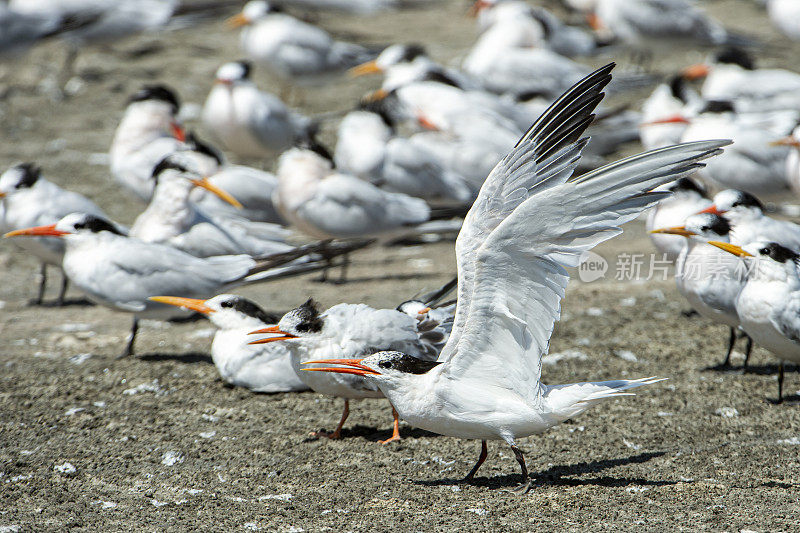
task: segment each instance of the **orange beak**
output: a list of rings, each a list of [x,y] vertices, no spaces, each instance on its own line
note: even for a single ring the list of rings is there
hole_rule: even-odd
[[[0,192],[0,199],[1,199],[6,196],[6,193],[2,192]]]
[[[673,124],[677,123],[684,124],[690,124],[690,120],[680,115],[674,115],[666,118],[644,123],[641,124],[641,126],[647,126],[663,124]]]
[[[191,310],[206,315],[213,313],[215,311],[205,304],[205,300],[186,298],[167,296],[154,296],[148,298],[149,300]]]
[[[382,68],[378,66],[377,62],[373,60],[374,61],[369,61],[356,66],[348,70],[348,74],[352,77],[358,77],[366,75],[379,73],[384,72]]]
[[[475,18],[482,10],[488,8],[492,6],[492,3],[485,0],[476,0],[473,4],[468,11],[468,16]]]
[[[427,307],[418,311],[418,314],[425,314],[431,311],[431,307]]]
[[[417,116],[417,120],[420,126],[426,130],[437,131],[440,129],[438,126],[426,117],[424,115],[418,114]]]
[[[203,178],[201,179],[191,179],[192,184],[198,187],[205,189],[214,194],[224,201],[240,209],[243,207],[241,203],[228,193],[210,182],[208,178]]]
[[[388,96],[389,92],[383,89],[379,89],[364,97],[364,101],[369,102],[374,102],[382,100]]]
[[[58,237],[71,234],[68,232],[55,229],[56,224],[52,224],[50,225],[40,226],[16,230],[7,233],[2,237],[29,236],[45,236]]]
[[[698,79],[703,78],[709,75],[710,71],[710,66],[703,64],[696,64],[686,68],[682,72],[683,77],[688,80],[692,81]]]
[[[380,373],[375,371],[368,367],[361,364],[362,359],[330,359],[326,360],[322,360],[310,361],[302,364],[325,364],[342,365],[348,368],[331,367],[321,368],[304,368],[305,371],[315,371],[339,373],[359,375],[359,376],[372,375],[380,375]]]
[[[732,244],[716,241],[709,241],[708,244],[719,248],[734,255],[741,257],[752,257],[754,256],[740,247]]]
[[[711,205],[711,206],[698,212],[698,214],[707,213],[718,215],[722,215],[726,212],[718,209],[716,205]]]
[[[176,122],[172,122],[170,125],[171,132],[174,138],[182,142],[186,142],[186,131],[181,125]]]
[[[590,13],[586,15],[586,19],[588,24],[593,30],[598,31],[605,30],[606,28],[602,21],[598,15],[594,13]]]
[[[284,336],[278,337],[275,336],[250,342],[249,344],[253,345],[264,344],[272,342],[287,340],[297,338],[297,336],[281,331],[278,326],[271,326],[250,332],[249,333],[250,335],[267,333],[272,334],[280,334]]]
[[[769,143],[770,146],[788,146],[800,149],[800,140],[799,140],[792,136],[788,136]]]
[[[696,235],[696,234],[690,231],[686,230],[684,226],[679,226],[675,227],[658,229],[650,231],[651,234],[662,234],[677,235],[689,238],[688,237]]]
[[[231,29],[239,28],[250,24],[251,22],[244,14],[240,13],[228,18],[225,22],[226,26]]]

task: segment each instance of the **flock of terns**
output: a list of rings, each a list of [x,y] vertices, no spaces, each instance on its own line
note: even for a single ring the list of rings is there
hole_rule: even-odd
[[[0,176],[0,229],[42,264],[42,281],[36,303],[42,303],[48,265],[64,271],[59,303],[71,282],[93,302],[134,316],[124,355],[132,355],[139,318],[170,319],[200,312],[218,328],[210,352],[224,380],[260,392],[311,390],[344,400],[344,412],[335,432],[317,434],[338,439],[352,399],[387,398],[394,409],[394,432],[385,442],[399,440],[399,420],[439,434],[482,441],[480,457],[466,479],[471,480],[487,456],[486,440],[505,440],[520,463],[523,493],[531,483],[518,439],[542,432],[604,400],[661,380],[655,377],[549,386],[541,382],[541,367],[570,275],[565,268],[578,266],[585,252],[622,232],[620,226],[649,209],[647,227],[657,250],[674,263],[677,286],[697,314],[731,330],[725,365],[739,335],[780,358],[779,400],[782,396],[783,360],[800,362],[800,226],[770,217],[756,196],[782,197],[800,186],[800,73],[756,67],[753,56],[760,45],[754,38],[731,32],[689,0],[563,0],[578,15],[567,23],[538,5],[517,0],[478,0],[472,8],[480,35],[459,66],[439,64],[420,45],[394,44],[380,51],[339,40],[277,7],[365,13],[402,7],[402,0],[286,0],[279,5],[254,0],[227,22],[241,29],[242,60],[221,64],[201,114],[203,126],[220,149],[187,130],[179,117],[180,97],[166,85],[150,84],[130,96],[109,151],[111,176],[148,205],[129,227],[111,220],[93,201],[48,181],[35,163],[15,164]],[[271,281],[339,266],[344,283],[349,253],[379,241],[456,234],[457,277],[440,289],[387,310],[342,303],[323,311],[312,299],[280,317],[229,291],[244,284]],[[84,45],[116,31],[117,35],[161,28],[181,9],[202,11],[203,6],[168,0],[37,2],[0,3],[0,29],[23,33],[9,44],[0,37],[0,52],[16,53],[42,39],[61,38]],[[282,83],[286,95],[346,75],[384,74],[381,88],[365,96],[339,120],[336,146],[331,152],[316,138],[324,117],[306,117],[250,80],[251,69],[263,68]],[[617,54],[634,47],[639,55],[665,43],[710,47],[708,61],[666,77],[637,110],[600,105],[607,90],[622,95],[655,79],[636,70],[612,75],[613,63],[592,71],[580,58]],[[800,2],[768,0],[766,6],[778,29],[791,39],[800,39]],[[275,173],[228,162],[225,155],[277,159]],[[605,158],[634,139],[649,151],[607,164]],[[316,240],[298,246],[292,236],[299,233]],[[134,17],[139,8],[154,16]],[[706,186],[720,191],[709,199]]]

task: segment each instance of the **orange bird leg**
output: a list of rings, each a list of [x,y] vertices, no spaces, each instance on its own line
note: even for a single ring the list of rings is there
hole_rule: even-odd
[[[341,419],[337,427],[334,432],[330,433],[323,430],[311,433],[310,436],[322,437],[326,437],[330,439],[341,439],[341,430],[345,422],[349,415],[349,400],[345,398],[345,403],[344,408]]]
[[[387,439],[383,440],[379,440],[379,443],[386,444],[392,442],[401,440],[399,429],[399,415],[395,408],[392,405],[392,411],[394,420],[393,423],[393,433],[391,437]]]

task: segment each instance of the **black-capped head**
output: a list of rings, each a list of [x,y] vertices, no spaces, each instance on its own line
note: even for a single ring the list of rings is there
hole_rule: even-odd
[[[254,319],[266,325],[276,324],[281,317],[265,311],[254,302],[241,296],[230,294],[222,294],[208,300],[205,303],[207,307],[213,310],[213,315],[214,322],[219,324],[223,321],[229,322],[229,328],[241,327],[241,321],[250,318]]]
[[[324,326],[324,319],[321,315],[319,306],[313,299],[309,298],[306,302],[297,308],[285,314],[278,323],[279,329],[284,332],[296,337],[301,337],[308,336],[320,333]]]
[[[688,192],[692,192],[702,197],[707,197],[707,189],[700,183],[688,177],[681,177],[666,188],[674,193]]]
[[[733,102],[726,100],[708,100],[705,105],[700,111],[700,113],[722,113],[735,112],[735,108]]]
[[[64,217],[56,224],[55,229],[61,231],[72,234],[75,233],[90,233],[97,234],[106,232],[117,235],[123,235],[115,224],[105,218],[95,215],[83,213],[73,213]]]
[[[33,163],[27,162],[12,166],[0,176],[0,196],[5,196],[19,190],[28,189],[34,186],[39,179],[41,174],[40,167]]]
[[[715,56],[715,62],[722,64],[735,64],[746,70],[755,70],[755,61],[751,55],[741,48],[737,47],[728,47],[718,52]]]
[[[166,85],[159,84],[157,85],[148,85],[144,86],[138,91],[131,96],[128,100],[128,104],[145,101],[158,101],[166,103],[171,106],[173,115],[177,113],[180,107],[179,99],[176,93]]]
[[[767,244],[762,243],[758,246],[757,251],[758,256],[767,257],[779,263],[785,263],[788,261],[797,262],[800,255],[794,251],[776,242],[765,243]]]
[[[763,203],[753,195],[745,191],[733,189],[726,189],[718,193],[714,196],[713,201],[717,211],[724,213],[738,208],[743,209],[753,208],[763,212],[764,208]]]
[[[731,230],[731,226],[728,220],[719,215],[710,213],[699,213],[686,218],[684,226],[686,230],[696,235],[702,236],[707,240],[719,240],[719,238],[728,236]]]
[[[388,104],[385,99],[381,100],[372,100],[362,99],[358,104],[356,109],[362,111],[373,113],[379,116],[387,127],[393,130],[396,128],[396,121],[390,109]]]
[[[169,155],[161,160],[153,169],[151,173],[151,178],[157,186],[160,177],[163,172],[170,170],[174,170],[183,173],[191,172],[184,162],[179,161],[174,155]]]
[[[418,57],[426,55],[426,51],[423,45],[416,43],[411,43],[403,46],[402,50],[402,54],[400,56],[400,62],[410,62]]]
[[[685,104],[689,102],[686,94],[687,88],[685,77],[681,75],[675,75],[670,78],[669,82],[670,92],[674,98],[678,99]]]

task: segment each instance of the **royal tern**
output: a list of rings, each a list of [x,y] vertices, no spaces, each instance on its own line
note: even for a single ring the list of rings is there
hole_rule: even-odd
[[[272,173],[248,166],[231,164],[225,161],[220,151],[209,144],[199,139],[195,133],[189,131],[186,141],[186,147],[178,153],[191,157],[199,173],[207,178],[212,185],[225,191],[241,205],[235,206],[216,195],[202,188],[196,188],[192,191],[190,199],[205,212],[216,217],[230,217],[243,218],[256,222],[284,223],[272,201],[272,194],[277,185],[277,177]]]
[[[701,90],[702,97],[707,100],[723,100],[735,102],[738,111],[761,111],[791,109],[796,110],[800,109],[800,74],[785,69],[769,68],[756,68],[754,58],[747,52],[740,48],[728,47],[715,54],[709,62],[696,64],[684,69],[683,74],[689,80],[705,78]]]
[[[744,191],[729,189],[718,192],[713,198],[713,205],[702,211],[723,215],[730,223],[732,228],[730,238],[731,243],[742,246],[755,241],[761,241],[778,242],[787,247],[800,251],[800,226],[789,221],[775,219],[765,214],[763,204],[754,196]]]
[[[330,358],[332,354],[342,356],[353,353],[367,355],[381,349],[400,350],[413,354],[421,360],[434,361],[439,354],[435,344],[428,344],[417,329],[417,319],[397,310],[389,309],[376,309],[363,304],[338,304],[321,313],[315,302],[310,299],[301,306],[285,314],[276,326],[255,330],[252,334],[269,333],[282,335],[254,341],[258,345],[280,341],[288,347],[294,368],[308,387],[318,393],[344,399],[344,410],[338,426],[333,433],[321,432],[317,434],[334,439],[340,438],[342,427],[349,415],[349,400],[355,399],[384,398],[383,394],[375,384],[358,377],[327,374],[311,374],[301,371],[304,363]],[[389,439],[380,442],[385,444],[400,439],[397,412],[393,409],[394,420],[393,433]]]
[[[221,376],[227,383],[247,388],[255,392],[270,393],[308,390],[307,386],[301,381],[292,366],[290,353],[285,343],[275,343],[260,345],[249,344],[252,338],[247,334],[257,328],[263,328],[277,323],[280,317],[263,311],[257,304],[243,297],[231,294],[221,294],[207,300],[168,296],[152,296],[150,300],[191,310],[202,314],[212,322],[217,329],[211,347],[212,359]]]
[[[291,110],[276,96],[260,91],[250,79],[250,63],[243,61],[225,63],[217,70],[215,84],[208,96],[202,112],[202,120],[208,131],[212,132],[225,149],[240,155],[250,157],[259,157],[278,154],[300,141],[308,139],[314,126],[311,120]]]
[[[682,136],[683,143],[711,138],[731,138],[735,143],[719,157],[712,160],[700,173],[719,188],[735,188],[745,190],[753,194],[773,194],[786,192],[789,187],[786,175],[786,162],[789,152],[789,147],[775,145],[782,135],[772,131],[768,123],[759,123],[760,117],[743,116],[736,113],[730,101],[709,101],[696,117],[683,119],[689,124]],[[679,120],[675,117],[664,121]]]
[[[716,248],[707,244],[709,240],[724,242],[729,242],[730,224],[722,216],[709,213],[690,215],[682,225],[654,230],[651,233],[684,237],[684,245],[676,264],[675,282],[679,291],[700,315],[714,323],[728,326],[730,334],[726,355],[721,367],[729,367],[731,354],[736,340],[739,320],[736,310],[736,300],[744,283],[744,279],[737,259],[721,252]],[[748,344],[748,355],[752,345]]]
[[[131,355],[140,318],[165,319],[175,317],[177,309],[151,301],[147,297],[168,294],[182,294],[190,297],[209,298],[227,288],[248,282],[266,279],[270,276],[270,261],[258,262],[245,255],[198,258],[167,245],[156,243],[148,243],[122,235],[117,227],[106,219],[95,215],[72,213],[53,224],[17,230],[7,233],[4,237],[27,236],[63,237],[65,248],[62,268],[72,284],[84,292],[89,299],[98,304],[134,315],[132,329],[122,356]]]
[[[800,273],[798,265],[798,253],[775,242],[759,241],[753,242],[741,247],[729,243],[712,241],[708,243],[716,246],[743,259],[748,267],[746,281],[736,301],[736,310],[743,330],[752,338],[755,343],[767,349],[780,359],[778,379],[778,403],[783,401],[784,361],[800,362]]]
[[[791,39],[796,41],[800,40],[800,3],[795,0],[767,0],[767,8],[769,17],[772,24],[780,30],[783,34]]]
[[[664,228],[670,228],[684,225],[687,218],[710,206],[712,202],[708,199],[707,192],[700,183],[689,177],[685,177],[662,187],[658,190],[667,190],[673,193],[670,197],[664,199],[649,211],[646,226],[651,240],[658,251],[663,254],[672,262],[676,261],[684,247],[683,239],[672,235],[652,231]]]
[[[51,182],[41,176],[40,168],[32,163],[24,163],[13,166],[0,175],[0,229],[3,233],[26,228],[54,223],[68,214],[75,212],[83,212],[104,217],[103,211],[89,199],[77,193],[66,190]],[[20,247],[38,258],[41,264],[40,284],[37,298],[33,302],[36,306],[42,303],[46,285],[46,274],[48,265],[61,269],[64,252],[64,241],[50,237],[39,237],[17,241]],[[64,274],[56,305],[62,305],[69,281]]]
[[[196,257],[243,254],[257,257],[290,251],[293,247],[282,241],[289,233],[283,227],[273,224],[252,222],[244,219],[218,218],[206,213],[190,201],[190,194],[195,187],[206,189],[235,206],[240,205],[236,199],[192,170],[191,161],[178,154],[173,154],[162,161],[153,169],[153,178],[157,183],[150,204],[136,219],[130,231],[130,236],[145,242],[167,244]]]
[[[185,133],[177,117],[180,105],[176,92],[163,85],[147,85],[130,97],[125,113],[116,131],[109,151],[111,172],[116,180],[143,200],[148,202],[152,195],[154,183],[151,178],[153,169],[162,159],[184,147]]]
[[[580,140],[611,77],[612,64],[598,69],[567,92],[537,121],[487,179],[465,221],[456,244],[458,271],[458,302],[453,333],[437,361],[424,361],[399,351],[383,351],[361,359],[336,359],[315,362],[342,365],[308,370],[358,375],[380,388],[404,420],[417,427],[445,435],[482,441],[480,459],[466,478],[470,481],[486,457],[486,439],[501,439],[510,445],[521,467],[524,491],[529,488],[527,468],[516,439],[539,433],[582,412],[603,399],[617,397],[629,389],[659,381],[652,378],[547,386],[540,381],[542,355],[546,353],[569,277],[566,266],[576,267],[583,252],[621,232],[619,225],[636,217],[641,211],[670,193],[650,191],[695,170],[703,159],[718,153],[728,141],[709,141],[679,145],[634,156],[578,177],[571,177],[587,139]]]
[[[240,45],[247,58],[257,64],[263,66],[276,75],[295,84],[319,84],[351,67],[367,61],[372,54],[359,45],[333,40],[331,36],[323,30],[286,14],[273,11],[270,4],[261,0],[252,0],[245,5],[240,13],[228,20],[232,28],[242,27]]]
[[[657,86],[648,98],[642,103],[642,123],[639,129],[641,143],[647,149],[654,149],[679,143],[688,125],[684,118],[694,116],[704,104],[700,97],[686,82],[683,76],[676,75],[671,78],[668,83],[663,83]],[[676,119],[671,122],[665,121],[672,118]]]
[[[406,227],[420,224],[429,220],[431,210],[424,200],[403,194],[384,191],[373,185],[356,177],[337,172],[332,167],[331,162],[312,150],[292,148],[280,157],[277,175],[280,182],[275,195],[275,203],[284,218],[304,233],[316,238],[324,239],[339,238],[372,237],[396,233]]]
[[[387,47],[373,60],[360,64],[349,70],[350,74],[355,77],[379,73],[384,74],[384,79],[381,86],[382,90],[388,92],[413,82],[422,81],[436,81],[466,90],[479,88],[479,84],[460,71],[442,66],[428,57],[423,46],[416,44],[395,44]]]
[[[667,41],[671,44],[682,43],[709,45],[721,45],[731,41],[732,37],[721,24],[712,18],[692,0],[596,0],[592,19],[593,25],[597,31],[606,32],[611,36],[629,45],[640,46],[654,42]]]
[[[464,178],[444,167],[434,152],[426,148],[423,144],[404,137],[395,136],[395,126],[392,119],[371,103],[364,103],[358,110],[348,113],[339,124],[334,160],[337,169],[380,186],[384,190],[403,193],[428,200],[441,200],[466,204],[474,198],[474,189]]]

